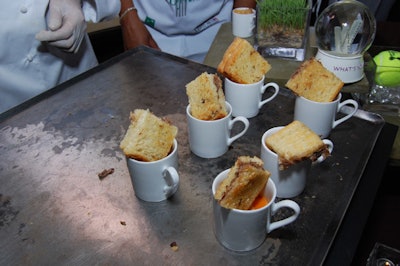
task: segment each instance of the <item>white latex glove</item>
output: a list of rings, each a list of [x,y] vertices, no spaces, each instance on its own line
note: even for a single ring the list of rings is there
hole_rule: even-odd
[[[50,0],[49,5],[47,22],[48,26],[48,30],[43,30],[36,34],[36,39],[43,42],[46,42],[51,45],[65,50],[69,52],[77,53],[77,52],[86,33],[86,28],[87,26],[82,9],[81,0]]]

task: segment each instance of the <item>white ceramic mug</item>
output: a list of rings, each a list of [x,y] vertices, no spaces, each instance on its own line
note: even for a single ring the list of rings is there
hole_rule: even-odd
[[[258,114],[261,107],[275,98],[279,92],[279,85],[273,82],[265,84],[264,83],[265,76],[260,81],[252,84],[241,84],[234,82],[227,78],[225,78],[224,83],[224,87],[226,100],[231,104],[232,108],[232,114],[234,117],[239,116],[243,116],[249,118],[256,116]],[[271,96],[263,100],[262,101],[262,96],[268,88],[272,88],[274,92]]]
[[[249,122],[247,118],[240,116],[232,119],[232,106],[226,101],[226,106],[228,115],[223,118],[216,120],[201,120],[192,116],[190,110],[190,104],[187,106],[186,111],[188,123],[189,144],[192,152],[198,156],[204,158],[215,158],[224,154],[233,142],[245,134],[249,126]],[[231,137],[231,130],[234,124],[239,122],[245,125],[243,129],[235,135]]]
[[[283,170],[279,170],[279,164],[278,155],[267,147],[265,139],[278,131],[284,127],[282,126],[280,127],[274,127],[266,131],[263,135],[261,141],[261,158],[264,163],[264,168],[270,172],[271,174],[270,178],[274,181],[277,191],[277,197],[284,198],[290,198],[295,197],[301,194],[304,190],[306,185],[308,173],[311,168],[312,164],[311,160],[306,160],[295,164]],[[323,142],[327,145],[329,152],[333,152],[333,142],[327,139],[324,139]],[[326,159],[321,155],[314,163],[320,163]]]
[[[296,97],[294,111],[294,119],[302,122],[306,125],[318,135],[322,138],[328,137],[332,129],[350,118],[355,114],[358,109],[358,103],[354,100],[350,99],[340,102],[342,96],[340,92],[335,100],[331,102],[318,102],[310,100],[300,96]],[[345,106],[352,106],[353,110],[340,119],[335,120],[337,113]]]
[[[148,162],[139,161],[131,158],[127,158],[127,164],[135,194],[139,199],[150,202],[159,202],[165,200],[171,196],[177,191],[179,184],[179,175],[177,171],[178,167],[178,145],[176,139],[174,139],[174,144],[173,149],[167,157],[156,161]]]
[[[232,10],[232,31],[233,35],[238,37],[245,38],[250,37],[254,34],[255,22],[256,13],[254,9],[249,8],[245,7],[239,7]]]
[[[269,202],[266,206],[253,210],[249,210],[227,209],[223,207],[215,200],[214,196],[220,182],[226,178],[230,169],[227,169],[219,174],[212,183],[213,205],[214,231],[216,237],[220,244],[228,249],[239,252],[246,251],[250,251],[260,246],[266,238],[268,233],[276,229],[291,223],[295,221],[300,213],[300,208],[298,204],[291,200],[283,200],[275,203],[276,193],[276,189],[273,180],[269,179],[264,191],[265,195]],[[292,215],[279,221],[271,222],[271,218],[280,208],[291,208],[294,212]]]

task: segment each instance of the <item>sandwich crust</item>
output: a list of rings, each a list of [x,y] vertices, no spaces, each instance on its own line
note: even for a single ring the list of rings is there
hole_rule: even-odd
[[[314,161],[318,159],[318,157],[322,155],[326,157],[329,156],[329,151],[325,143],[321,140],[319,136],[300,121],[295,120],[272,135],[266,138],[265,141],[266,146],[278,155],[280,169],[284,169],[294,164],[308,159]]]
[[[292,75],[286,84],[286,87],[293,91],[296,95],[301,96],[310,100],[320,102],[330,102],[336,99],[337,96],[344,85],[343,81],[340,80],[335,74],[331,72],[322,65],[318,60],[314,58],[310,58],[309,60],[304,61],[296,71]]]
[[[148,110],[137,109],[130,113],[130,117],[131,123],[123,139],[120,144],[120,147],[127,157],[141,161],[147,162],[160,160],[168,155],[171,151],[173,147],[173,142],[177,134],[178,130],[176,126],[172,125],[170,121],[156,116]]]
[[[222,82],[220,78],[217,74],[211,74],[204,72],[195,79],[186,85],[186,92],[189,100],[190,108],[191,115],[196,118],[202,120],[216,120],[225,117],[228,113],[226,107],[225,96],[222,87]]]
[[[225,52],[223,57],[217,68],[217,71],[232,81],[242,84],[251,84],[260,81],[271,68],[271,66],[265,58],[261,56],[247,40],[237,37],[236,37],[230,45]]]
[[[257,197],[264,190],[265,186],[268,181],[270,174],[267,170],[264,170],[262,160],[256,157],[240,156],[235,163],[235,164],[230,170],[227,177],[221,182],[216,191],[214,197],[223,208],[234,209],[249,210]]]

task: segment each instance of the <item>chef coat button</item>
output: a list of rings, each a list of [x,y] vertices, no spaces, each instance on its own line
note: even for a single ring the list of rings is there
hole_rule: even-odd
[[[20,9],[20,12],[23,13],[27,13],[28,9],[26,6],[22,6]]]

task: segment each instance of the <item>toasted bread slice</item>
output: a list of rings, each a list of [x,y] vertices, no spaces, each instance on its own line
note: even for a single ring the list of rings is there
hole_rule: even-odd
[[[264,189],[268,181],[270,174],[267,170],[264,169],[262,160],[256,157],[240,156],[228,173],[228,177],[221,182],[216,191],[214,197],[219,203],[219,204],[225,208],[234,209],[249,210],[257,197]]]
[[[217,74],[211,74],[204,72],[195,79],[186,85],[186,92],[188,96],[189,100],[191,115],[196,118],[202,120],[216,120],[225,117],[228,113],[226,107],[225,97],[224,93],[222,89],[222,82],[220,78]]]
[[[120,144],[120,147],[127,157],[146,162],[155,161],[159,160],[167,156],[171,151],[173,147],[173,143],[178,131],[177,127],[173,125],[165,119],[160,118],[156,116],[148,110],[137,109],[132,113],[131,111],[130,117],[131,123],[123,139]]]
[[[339,79],[336,75],[325,68],[318,60],[314,58],[310,58],[309,60],[304,61],[296,71],[290,78],[286,83],[286,87],[293,91],[296,95],[301,96],[310,100],[318,102],[330,102],[336,99],[337,96],[344,85],[343,81]]]
[[[280,169],[284,169],[296,163],[309,159],[314,162],[320,155],[327,156],[329,155],[329,151],[325,143],[321,140],[319,136],[300,121],[295,120],[272,135],[266,138],[265,142],[266,146],[278,155]]]
[[[251,84],[260,81],[271,68],[271,66],[266,59],[261,56],[247,40],[237,37],[236,37],[230,45],[225,52],[223,57],[217,68],[217,71],[234,82],[244,84]]]

